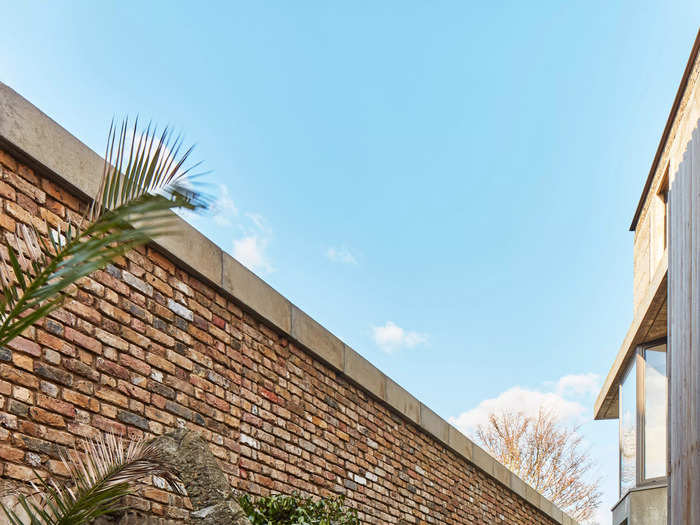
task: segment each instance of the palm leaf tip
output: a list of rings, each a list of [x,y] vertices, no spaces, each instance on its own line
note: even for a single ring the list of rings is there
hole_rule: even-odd
[[[114,209],[126,202],[137,200],[147,195],[159,195],[177,207],[199,210],[208,208],[212,199],[196,188],[193,180],[200,175],[193,172],[200,164],[187,165],[194,147],[184,148],[182,135],[174,135],[171,128],[166,127],[159,131],[156,126],[150,124],[144,129],[139,129],[138,117],[130,127],[128,119],[124,119],[120,125],[112,125],[109,132],[102,183],[91,212],[92,221],[107,209]]]
[[[0,299],[0,346],[4,346],[30,326],[60,306],[67,290],[80,279],[105,266],[131,249],[174,231],[176,216],[171,210],[184,209],[199,212],[209,209],[212,199],[193,184],[197,165],[185,166],[193,148],[182,148],[182,139],[166,128],[159,132],[151,124],[141,133],[136,120],[132,128],[126,119],[120,124],[111,126],[107,143],[103,175],[99,191],[78,227],[69,224],[63,229],[59,223],[55,230],[44,227],[49,233],[47,239],[32,226],[19,226],[16,234],[5,240],[0,259],[0,281],[2,288]]]

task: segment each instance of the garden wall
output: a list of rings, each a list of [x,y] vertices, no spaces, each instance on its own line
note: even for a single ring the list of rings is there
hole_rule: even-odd
[[[72,446],[76,440],[101,431],[156,436],[183,425],[202,434],[235,488],[254,494],[297,490],[315,495],[344,494],[365,523],[519,523],[536,524],[573,523],[568,517],[386,376],[191,227],[182,222],[182,234],[135,252],[84,281],[64,307],[0,353],[0,476],[16,480],[30,480],[33,469],[60,475],[55,446]],[[50,228],[78,221],[99,183],[103,160],[8,87],[0,83],[0,230],[12,235],[19,223],[31,223],[45,233]],[[177,521],[188,518],[187,501],[152,484],[132,502],[141,510]]]

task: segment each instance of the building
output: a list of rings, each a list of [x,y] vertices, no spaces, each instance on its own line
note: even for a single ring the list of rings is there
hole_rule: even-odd
[[[695,186],[700,179],[700,139],[698,125],[700,114],[700,93],[698,89],[700,32],[694,45],[630,227],[634,234],[634,317],[595,404],[594,413],[596,419],[619,419],[619,501],[612,510],[614,525],[696,524],[700,522],[700,373],[698,326],[700,308],[698,284],[698,249],[700,218],[700,196]]]

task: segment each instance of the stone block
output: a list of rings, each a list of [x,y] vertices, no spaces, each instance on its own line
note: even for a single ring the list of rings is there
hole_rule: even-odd
[[[494,464],[496,461],[493,457],[480,447],[478,445],[474,444],[472,448],[472,461],[474,465],[475,465],[488,474],[493,476],[494,468]]]
[[[102,158],[8,86],[0,82],[0,135],[35,161],[49,169],[82,193],[93,198],[98,192],[105,163]]]
[[[344,359],[343,355],[345,346],[343,342],[306,314],[292,304],[292,321],[291,336],[310,350],[316,355],[337,369],[342,371],[344,363]]]
[[[523,499],[527,499],[527,484],[515,474],[511,472],[510,475],[510,488]]]
[[[539,509],[540,507],[540,502],[541,496],[535,489],[528,485],[527,487],[526,500],[534,506]]]
[[[222,250],[213,242],[185,221],[175,215],[173,229],[175,233],[158,238],[156,243],[170,254],[181,261],[195,272],[215,284],[221,286],[222,276]]]
[[[457,429],[450,424],[449,429],[448,444],[453,450],[471,462],[472,456],[472,452],[473,442]]]
[[[493,477],[504,485],[508,487],[511,481],[510,477],[511,473],[508,469],[499,462],[494,460],[493,469]]]
[[[283,296],[228,254],[223,253],[223,288],[239,301],[288,335],[291,331],[291,304]]]
[[[444,443],[448,445],[448,434],[449,426],[447,422],[425,405],[421,404],[420,419],[422,428],[437,438]]]
[[[362,356],[346,345],[344,351],[345,362],[344,367],[344,372],[348,377],[379,398],[384,400],[386,396],[386,376]]]
[[[420,424],[420,402],[414,397],[394,381],[387,377],[386,380],[386,400],[388,404],[410,420],[417,424]]]

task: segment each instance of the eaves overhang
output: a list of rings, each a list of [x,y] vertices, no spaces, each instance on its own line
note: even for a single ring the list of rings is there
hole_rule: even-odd
[[[642,301],[632,322],[598,396],[594,406],[594,419],[599,420],[618,418],[618,386],[638,345],[658,338],[660,334],[665,335],[666,331],[666,318],[665,313],[667,293],[667,281],[668,257],[666,252],[659,264],[650,284],[646,295]]]

